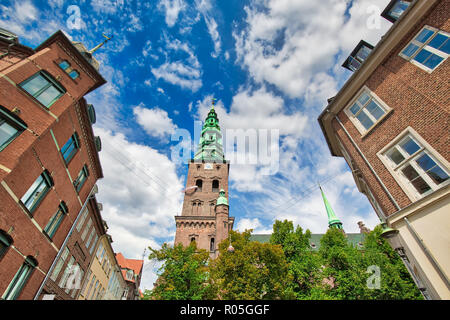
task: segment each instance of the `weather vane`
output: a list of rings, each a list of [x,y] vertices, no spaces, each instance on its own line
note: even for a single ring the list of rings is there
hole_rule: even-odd
[[[212,98],[212,105],[214,106],[217,100],[216,98]]]
[[[89,51],[90,54],[92,54],[105,44],[110,40],[114,37],[113,36],[109,37],[104,34],[102,34],[105,39],[104,41]]]

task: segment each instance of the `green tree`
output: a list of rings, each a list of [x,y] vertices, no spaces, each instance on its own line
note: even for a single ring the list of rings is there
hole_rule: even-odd
[[[321,247],[319,251],[322,261],[322,272],[323,278],[322,283],[318,283],[318,287],[322,289],[324,296],[342,300],[362,299],[367,300],[376,299],[380,300],[395,299],[418,299],[422,298],[406,269],[398,256],[381,236],[381,227],[379,226],[365,236],[363,247],[359,250],[348,243],[344,234],[339,229],[329,229],[321,240]]]
[[[310,249],[309,241],[311,234],[309,230],[304,233],[299,225],[295,230],[292,221],[285,220],[283,221],[276,220],[273,226],[273,232],[269,243],[277,245],[281,245],[289,265],[289,273],[292,277],[292,281],[289,285],[290,289],[294,292],[297,299],[304,299],[312,295],[311,291],[315,286],[315,284],[318,280],[320,265],[320,261],[318,255]]]
[[[218,295],[218,299],[233,300],[282,299],[294,298],[293,294],[287,290],[288,286],[292,279],[288,271],[288,265],[281,246],[267,243],[251,242],[250,239],[251,230],[247,230],[242,233],[231,231],[231,241],[234,248],[234,252],[226,251],[229,244],[228,239],[219,244],[220,256],[212,262],[210,267],[211,277],[214,283],[219,288]]]
[[[164,263],[158,271],[159,277],[153,290],[144,294],[144,299],[169,300],[198,300],[207,299],[213,297],[213,288],[209,282],[209,274],[208,270],[209,254],[206,250],[198,250],[194,241],[189,246],[185,247],[179,244],[172,247],[165,243],[159,250],[153,249],[149,246],[150,252],[149,259],[155,259]]]

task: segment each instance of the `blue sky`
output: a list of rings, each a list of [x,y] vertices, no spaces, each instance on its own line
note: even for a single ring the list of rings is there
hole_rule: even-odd
[[[60,28],[74,41],[82,41],[89,49],[103,41],[102,33],[115,37],[95,54],[101,65],[100,71],[109,83],[85,97],[96,107],[98,121],[94,127],[95,134],[101,136],[104,148],[100,154],[105,177],[100,181],[98,199],[104,205],[103,217],[108,223],[114,249],[131,258],[140,258],[146,246],[158,247],[164,242],[172,242],[175,234],[174,215],[180,214],[187,167],[171,157],[171,149],[178,144],[170,139],[179,129],[187,129],[193,136],[194,120],[204,120],[212,97],[218,98],[216,108],[222,129],[260,129],[279,130],[279,171],[273,175],[264,175],[262,165],[232,165],[230,175],[230,214],[236,217],[235,229],[253,228],[258,233],[269,232],[275,219],[288,219],[315,233],[326,232],[327,217],[317,184],[321,182],[326,195],[347,232],[358,232],[357,221],[363,220],[370,229],[379,221],[365,196],[359,193],[344,159],[331,157],[316,118],[326,105],[326,99],[334,96],[352,73],[340,66],[361,38],[375,45],[392,24],[378,16],[390,0],[283,0],[213,1],[163,0],[141,1],[109,0],[57,0],[51,1],[7,0],[0,3],[0,26],[18,34],[21,42],[34,48]],[[146,261],[142,288],[150,288],[155,279],[155,264]],[[80,20],[70,18],[79,8]]]

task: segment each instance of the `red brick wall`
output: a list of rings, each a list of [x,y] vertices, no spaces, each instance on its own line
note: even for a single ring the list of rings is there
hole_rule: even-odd
[[[450,63],[448,59],[431,73],[427,72],[397,55],[419,31],[425,24],[450,33],[450,1],[446,0],[439,3],[398,45],[364,84],[390,107],[394,110],[363,138],[342,109],[338,116],[351,136],[395,199],[402,208],[411,203],[409,199],[378,157],[376,153],[392,141],[409,126],[418,132],[441,156],[450,162],[449,123],[450,99],[449,83]],[[333,125],[339,138],[361,171],[366,181],[385,212],[391,214],[397,210],[379,184],[335,119]]]
[[[43,171],[42,166],[50,172],[55,184],[44,198],[32,215],[37,224],[44,229],[50,218],[57,211],[60,201],[66,201],[69,211],[52,240],[48,239],[34,224],[22,207],[7,193],[4,187],[0,185],[0,229],[7,231],[13,229],[11,235],[16,249],[26,256],[30,255],[35,257],[41,270],[47,272],[57,253],[50,243],[60,248],[90,191],[98,178],[99,171],[93,168],[98,165],[92,159],[93,141],[92,130],[82,133],[80,118],[84,123],[85,130],[90,127],[86,114],[81,117],[77,111],[79,99],[97,83],[85,72],[81,64],[72,58],[73,57],[56,42],[49,47],[2,70],[5,76],[0,78],[0,104],[8,110],[13,110],[16,106],[20,111],[19,117],[28,125],[28,130],[23,132],[0,153],[0,164],[12,171],[0,170],[0,180],[7,184],[19,200]],[[17,85],[40,70],[44,69],[62,84],[68,91],[48,109],[41,105]],[[11,247],[0,262],[0,297],[6,289],[14,275],[23,263],[23,257]],[[76,130],[79,134],[81,147],[66,167],[65,163],[56,146],[50,130],[52,130],[60,149]],[[32,299],[45,276],[36,269],[19,299]],[[68,171],[73,181],[77,177],[84,164],[88,165],[90,174],[78,195],[69,178]],[[72,80],[57,64],[58,59],[67,59],[80,74],[78,79]],[[76,240],[71,239],[68,248],[71,252]],[[88,252],[85,258],[91,260]],[[90,141],[85,139],[86,134]],[[92,152],[90,157],[88,151]],[[79,244],[84,248],[84,244]]]
[[[219,196],[219,192],[212,192],[212,184],[213,180],[219,180],[219,191],[223,188],[228,199],[228,186],[229,164],[225,163],[212,163],[212,170],[204,169],[204,163],[190,162],[189,165],[186,187],[195,186],[198,179],[203,180],[202,191],[198,190],[194,192],[190,190],[185,194],[182,212],[181,215],[186,217],[197,216],[201,217],[177,221],[177,225],[175,243],[181,243],[185,246],[189,245],[191,235],[196,235],[196,243],[199,248],[210,251],[210,240],[212,236],[215,241],[215,246],[217,249],[219,242],[228,236],[228,230],[223,230],[223,221],[228,221],[228,209],[219,208],[222,214],[216,215],[215,206],[217,199]],[[193,212],[193,208],[192,201],[199,200],[203,202],[200,213]]]

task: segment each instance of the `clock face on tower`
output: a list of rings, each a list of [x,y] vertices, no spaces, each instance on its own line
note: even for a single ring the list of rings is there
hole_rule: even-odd
[[[204,169],[207,170],[212,170],[213,168],[212,163],[205,163],[204,165]]]

